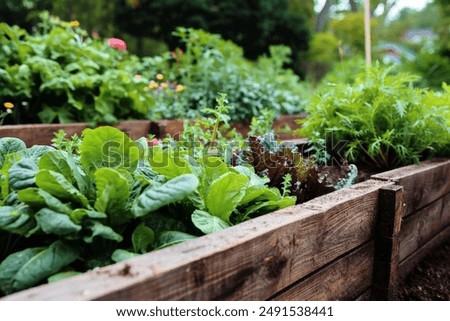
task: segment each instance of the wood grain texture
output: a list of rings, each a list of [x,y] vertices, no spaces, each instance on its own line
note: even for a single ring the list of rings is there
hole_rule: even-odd
[[[377,211],[378,189],[393,183],[374,180],[370,180],[355,185],[348,189],[328,194],[301,205],[291,207],[256,218],[222,231],[164,249],[139,256],[129,260],[51,284],[41,286],[5,297],[2,300],[265,300],[344,254],[369,241],[373,236]]]
[[[74,135],[74,134],[81,135],[82,131],[88,127],[88,123],[73,123],[69,124],[34,124],[12,125],[0,126],[0,137],[15,137],[24,141],[28,147],[36,145],[51,145],[51,140],[55,137],[54,133],[62,129],[66,132],[68,138]],[[150,131],[150,121],[140,120],[129,120],[131,121],[126,121],[113,125],[111,125],[127,133],[133,139],[137,139],[141,137],[147,137]]]
[[[298,301],[347,300],[353,300],[369,289],[372,283],[372,277],[374,257],[374,241],[371,241],[335,260],[329,264],[277,294],[270,300],[276,300],[289,301],[294,300]]]
[[[399,236],[404,205],[403,200],[403,186],[394,185],[381,188],[379,192],[378,217],[375,239],[375,248],[372,292],[374,300],[390,300],[395,296],[397,288],[397,273],[399,258]]]
[[[399,282],[406,278],[411,271],[433,250],[445,242],[450,238],[450,227],[449,225],[438,234],[436,235],[425,244],[415,251],[409,256],[400,262],[398,272]]]
[[[415,251],[420,248],[436,235],[440,233],[445,228],[450,225],[450,194],[437,200],[413,214],[404,219],[400,236],[400,242],[399,257],[401,262]]]
[[[418,165],[412,165],[389,171],[372,176],[373,179],[377,179],[389,181],[394,181],[396,184],[404,187],[404,195],[406,206],[404,214],[405,217],[413,213],[445,195],[450,192],[450,158],[435,158],[423,162]]]

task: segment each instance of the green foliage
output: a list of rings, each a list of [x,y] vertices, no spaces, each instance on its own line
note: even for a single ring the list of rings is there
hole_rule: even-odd
[[[363,53],[364,51],[364,16],[362,12],[347,13],[340,19],[333,20],[331,23],[331,28],[337,39],[341,41],[343,46],[349,51],[354,54]],[[376,20],[371,20],[371,27],[373,31],[376,26]],[[376,42],[376,34],[373,34],[372,39],[373,42]]]
[[[206,154],[190,155],[185,145],[175,146],[170,145],[149,147],[142,144],[142,140],[134,141],[116,128],[105,126],[84,130],[81,138],[66,139],[64,133],[58,133],[54,143],[56,147],[38,146],[27,148],[22,141],[12,138],[0,138],[0,237],[9,241],[0,243],[0,291],[6,295],[45,282],[76,274],[96,267],[105,265],[221,230],[242,221],[295,203],[295,197],[281,195],[277,189],[267,186],[268,180],[257,176],[250,167],[228,165],[222,158]],[[225,96],[218,96],[218,109],[209,111],[222,121],[226,113]],[[213,132],[217,127],[217,121],[212,121]]]
[[[7,120],[14,123],[42,122],[46,123],[57,122],[63,123],[72,122],[103,122],[110,123],[129,118],[146,117],[155,99],[144,90],[148,80],[134,76],[141,66],[137,58],[109,47],[106,43],[88,37],[85,31],[75,24],[67,23],[43,13],[41,23],[34,34],[30,34],[16,26],[10,26],[4,23],[0,23],[0,96],[4,102],[11,102],[16,106],[12,115]]]
[[[432,88],[438,91],[442,86],[443,82],[449,81],[450,69],[450,55],[445,56],[438,51],[431,52],[427,50],[421,50],[414,61],[404,63],[401,67],[401,69],[414,73],[421,76],[421,78],[418,82],[418,85],[425,88]]]
[[[255,63],[244,58],[242,49],[230,41],[225,41],[218,35],[199,30],[184,28],[178,28],[174,34],[185,44],[185,51],[176,50],[170,55],[160,57],[144,58],[144,64],[154,73],[148,76],[154,83],[150,85],[155,95],[156,107],[151,114],[151,118],[194,118],[199,116],[200,107],[213,106],[218,92],[225,93],[228,99],[233,102],[231,120],[249,120],[253,117],[259,115],[264,108],[274,110],[276,114],[297,113],[304,110],[306,89],[292,70],[283,67],[290,62],[290,48],[283,46],[275,46],[270,48],[270,56],[262,56]],[[176,91],[177,85],[183,85],[182,90]],[[164,82],[157,80],[159,71],[159,78],[164,77]]]
[[[368,164],[377,169],[386,169],[407,164],[416,163],[420,160],[435,154],[449,154],[450,119],[449,108],[449,87],[445,85],[444,92],[436,92],[413,88],[412,83],[419,78],[401,73],[394,73],[392,68],[386,68],[376,65],[355,77],[354,84],[330,84],[314,97],[309,108],[309,115],[300,132],[310,138],[313,142],[319,139],[326,139],[326,145],[329,151],[333,150],[338,142],[345,143],[343,150],[344,157],[352,162]]]

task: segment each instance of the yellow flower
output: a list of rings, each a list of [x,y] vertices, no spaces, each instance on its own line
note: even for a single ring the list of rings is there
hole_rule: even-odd
[[[185,88],[186,87],[180,84],[178,84],[175,89],[176,92],[180,92],[184,90]]]
[[[164,83],[161,83],[161,87],[164,88],[168,88],[168,84],[166,82],[162,82]]]
[[[142,77],[142,75],[138,74],[134,75],[134,78],[137,79],[141,79]]]
[[[155,81],[151,80],[148,87],[151,89],[155,89],[159,87],[159,86]]]
[[[79,21],[75,20],[74,21],[70,21],[70,26],[76,28],[74,27],[79,27],[80,24]]]
[[[156,79],[159,80],[163,80],[164,78],[163,74],[159,73],[156,75]]]
[[[10,102],[6,102],[3,104],[5,108],[10,109],[14,108],[14,104]]]

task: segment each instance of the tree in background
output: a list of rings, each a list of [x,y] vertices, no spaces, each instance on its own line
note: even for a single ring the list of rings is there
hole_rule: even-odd
[[[10,25],[18,25],[23,28],[30,30],[34,23],[34,19],[37,18],[37,13],[41,10],[48,9],[49,0],[0,0],[0,21],[6,23]]]
[[[179,26],[191,27],[222,35],[226,39],[231,40],[243,48],[247,58],[254,59],[264,53],[268,52],[269,45],[282,44],[289,46],[295,54],[307,50],[310,36],[308,25],[308,15],[312,15],[311,10],[312,4],[310,0],[230,0],[226,1],[212,0],[166,0],[162,1],[148,0],[120,0],[117,8],[116,25],[123,30],[137,37],[148,36],[165,41],[171,49],[177,45],[171,33]],[[302,6],[303,2],[310,5]],[[303,7],[305,11],[299,11]]]
[[[98,34],[103,37],[109,37],[113,36],[115,31],[113,19],[115,8],[115,1],[107,0],[75,0],[77,1],[69,0],[54,0],[49,1],[50,5],[49,11],[54,15],[59,17],[63,20],[68,21],[74,20],[79,21],[83,28],[84,29],[91,33]]]

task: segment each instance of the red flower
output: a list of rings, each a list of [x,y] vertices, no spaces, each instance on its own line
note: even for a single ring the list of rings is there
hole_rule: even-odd
[[[111,47],[115,48],[121,51],[125,51],[127,49],[126,44],[123,40],[116,38],[110,38],[108,41],[108,45]]]

